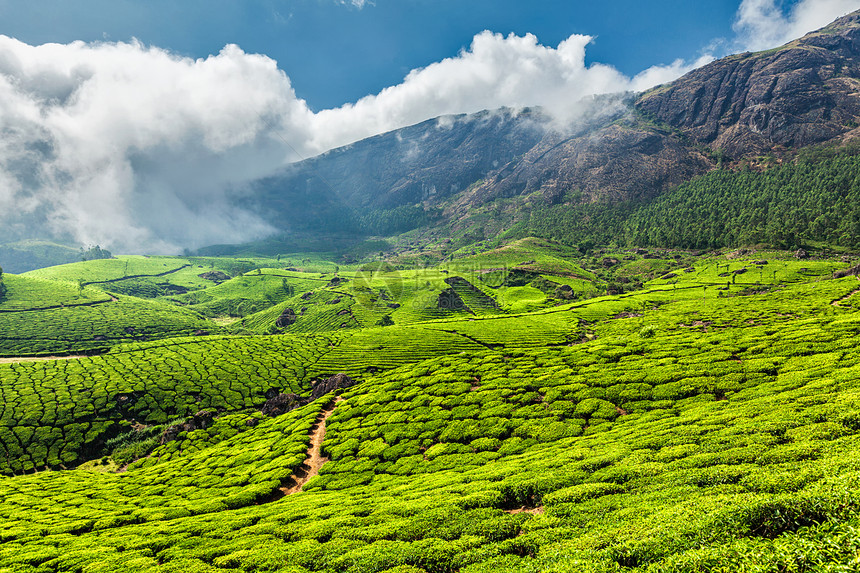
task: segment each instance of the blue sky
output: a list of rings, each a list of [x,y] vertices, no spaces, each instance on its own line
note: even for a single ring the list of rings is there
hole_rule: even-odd
[[[457,54],[461,48],[468,47],[474,35],[484,30],[502,33],[535,34],[542,45],[555,46],[573,33],[597,36],[587,52],[586,62],[608,63],[630,77],[652,65],[671,63],[675,58],[693,59],[717,40],[730,40],[739,1],[640,0],[580,1],[536,0],[375,0],[359,8],[348,1],[328,0],[156,0],[150,1],[106,0],[71,1],[65,0],[0,1],[0,32],[30,44],[74,41],[127,41],[132,38],[195,58],[215,54],[227,43],[236,43],[246,52],[267,54],[289,75],[296,91],[315,110],[337,106],[398,83],[411,70]]]

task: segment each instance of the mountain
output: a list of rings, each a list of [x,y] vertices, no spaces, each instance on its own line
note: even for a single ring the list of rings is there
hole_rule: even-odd
[[[765,153],[778,148],[796,148],[818,143],[855,137],[860,133],[860,40],[860,12],[854,12],[819,30],[774,50],[730,56],[693,71],[677,81],[643,94],[635,104],[637,108],[680,130],[694,142],[722,150],[734,157]]]
[[[532,235],[571,242],[598,243],[620,238],[617,232],[631,209],[647,206],[723,166],[735,170],[748,163],[757,171],[794,160],[799,150],[822,144],[842,145],[860,134],[860,10],[776,49],[729,56],[692,71],[675,81],[640,94],[610,94],[571,102],[564,121],[541,108],[503,109],[440,117],[364,140],[291,165],[269,177],[254,182],[235,207],[258,215],[277,231],[268,240],[246,245],[213,245],[197,251],[204,255],[299,252],[341,252],[358,258],[387,249],[390,243],[374,239],[414,232],[398,241],[398,249],[453,241],[453,248],[440,249],[442,256],[488,237],[521,238]],[[69,249],[43,243],[0,244],[0,260],[10,273],[71,261]],[[832,221],[846,218],[846,209],[824,213],[819,209],[790,236],[803,240],[832,242],[834,235],[846,246],[860,246],[860,223],[841,230]],[[742,237],[762,237],[749,229],[730,229],[727,246],[742,245]],[[803,233],[820,215],[827,232]],[[765,228],[780,221],[752,221],[748,226]],[[653,246],[691,247],[691,242],[669,245],[659,241]],[[703,235],[693,243],[713,245],[711,238]],[[653,227],[653,221],[640,219],[639,228]],[[798,200],[818,192],[808,186]],[[551,215],[534,214],[544,208],[553,208]],[[678,219],[673,211],[659,220]],[[588,228],[568,230],[590,220]],[[761,212],[773,212],[772,206],[761,206]],[[747,208],[728,205],[741,213]]]
[[[283,231],[329,232],[336,231],[362,235],[392,235],[417,227],[447,225],[470,227],[475,211],[499,199],[530,197],[543,205],[648,202],[680,184],[707,173],[728,160],[735,163],[771,153],[783,155],[811,145],[851,141],[860,131],[860,10],[778,49],[728,56],[689,73],[674,82],[641,93],[602,96],[571,104],[578,109],[578,120],[562,124],[540,109],[484,111],[478,114],[443,117],[358,142],[294,165],[280,175],[258,182],[254,196],[256,209]],[[498,229],[522,219],[529,205],[520,203],[505,222],[495,222]]]
[[[82,249],[51,241],[35,240],[24,240],[11,243],[0,243],[0,259],[6,271],[12,273],[20,273],[39,268],[81,261]]]
[[[469,115],[445,116],[357,142],[290,166],[278,175],[257,182],[251,195],[260,213],[276,226],[289,230],[326,231],[359,231],[361,213],[390,211],[400,207],[422,204],[433,206],[464,190],[470,185],[534,147],[542,138],[550,118],[536,110],[502,110]]]

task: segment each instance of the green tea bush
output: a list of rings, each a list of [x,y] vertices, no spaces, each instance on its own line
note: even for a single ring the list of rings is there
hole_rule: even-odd
[[[830,304],[858,287],[854,278],[791,285],[762,295],[702,296],[702,289],[647,289],[619,298],[578,302],[527,316],[529,327],[505,332],[513,317],[460,319],[310,336],[211,337],[129,345],[83,361],[0,366],[3,405],[0,430],[6,461],[39,473],[0,478],[0,567],[18,571],[83,571],[88,569],[346,571],[568,571],[852,570],[857,550],[860,391],[857,358],[860,329],[851,309]],[[187,419],[203,408],[220,412],[211,425],[184,433],[115,474],[104,464],[44,472],[44,460],[69,458],[132,430],[126,420],[144,421],[151,427]],[[282,494],[307,456],[311,428],[332,397],[270,419],[257,410],[269,391],[309,393],[311,378],[340,371],[359,374],[361,383],[346,389],[326,424],[322,453],[330,458],[299,493]],[[655,336],[642,339],[637,317],[615,316],[632,310],[646,312]],[[595,318],[584,338],[579,320],[589,310]],[[709,272],[706,266],[681,276],[686,282]]]

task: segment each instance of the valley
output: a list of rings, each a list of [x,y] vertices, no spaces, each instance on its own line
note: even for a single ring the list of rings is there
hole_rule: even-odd
[[[68,313],[67,324],[91,324],[90,302],[116,306],[118,324],[133,323],[158,303],[160,329],[99,340],[98,355],[1,364],[0,477],[0,564],[14,571],[152,570],[415,571],[691,571],[756,564],[847,563],[860,547],[855,535],[859,399],[856,370],[858,280],[851,260],[774,251],[691,252],[616,250],[575,258],[564,245],[530,239],[423,269],[397,269],[385,262],[350,266],[297,256],[271,260],[211,262],[128,258],[137,294],[168,292],[150,300],[109,290],[129,287],[122,258],[45,269],[10,280],[6,303],[18,313],[34,303],[15,294],[18,281],[37,281],[61,308],[29,312]],[[91,341],[71,342],[46,335],[7,346],[6,354],[91,350]],[[177,337],[168,325],[182,311],[209,334]],[[238,272],[244,264],[260,264],[210,287],[190,273]],[[246,314],[228,326],[217,326],[217,310]],[[98,284],[79,288],[68,281],[83,272]],[[623,293],[607,294],[610,282],[632,286]],[[351,382],[322,382],[340,372]]]
[[[51,206],[22,203],[1,231],[0,268],[0,573],[221,573],[233,570],[302,573],[555,573],[840,572],[860,567],[860,52],[860,10],[774,49],[728,55],[642,93],[595,94],[570,104],[566,123],[542,107],[510,107],[434,118],[305,158],[279,132],[242,132],[245,159],[228,158],[230,146],[211,134],[186,136],[219,149],[194,148],[187,161],[213,169],[211,190],[180,169],[186,159],[165,142],[152,157],[135,147],[127,166],[130,209],[142,215],[123,240],[148,241],[166,252],[114,254],[98,245],[76,245]],[[311,112],[273,61],[231,45],[218,58],[251,58],[276,76],[306,119],[373,106],[372,96],[332,111]],[[160,200],[178,213],[192,214],[186,236],[159,218]],[[32,175],[22,158],[15,171],[59,185],[82,174]],[[476,41],[529,43],[536,38],[483,34]],[[56,148],[49,140],[26,151],[53,162]],[[265,154],[280,158],[276,172],[251,164]],[[165,55],[172,65],[209,65],[203,60]],[[190,195],[176,195],[165,181],[182,181]],[[81,236],[100,236],[103,220],[91,224]],[[146,219],[169,231],[170,238],[153,235]],[[135,180],[136,169],[166,177]]]

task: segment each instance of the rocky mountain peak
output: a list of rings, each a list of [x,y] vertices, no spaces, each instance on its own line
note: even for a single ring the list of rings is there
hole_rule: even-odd
[[[637,108],[659,120],[684,131],[696,141],[724,151],[734,157],[767,152],[780,147],[800,147],[844,137],[854,137],[860,121],[860,10],[840,19],[830,25],[778,48],[755,53],[744,53],[721,59],[689,73],[672,83],[645,92],[636,103]]]

